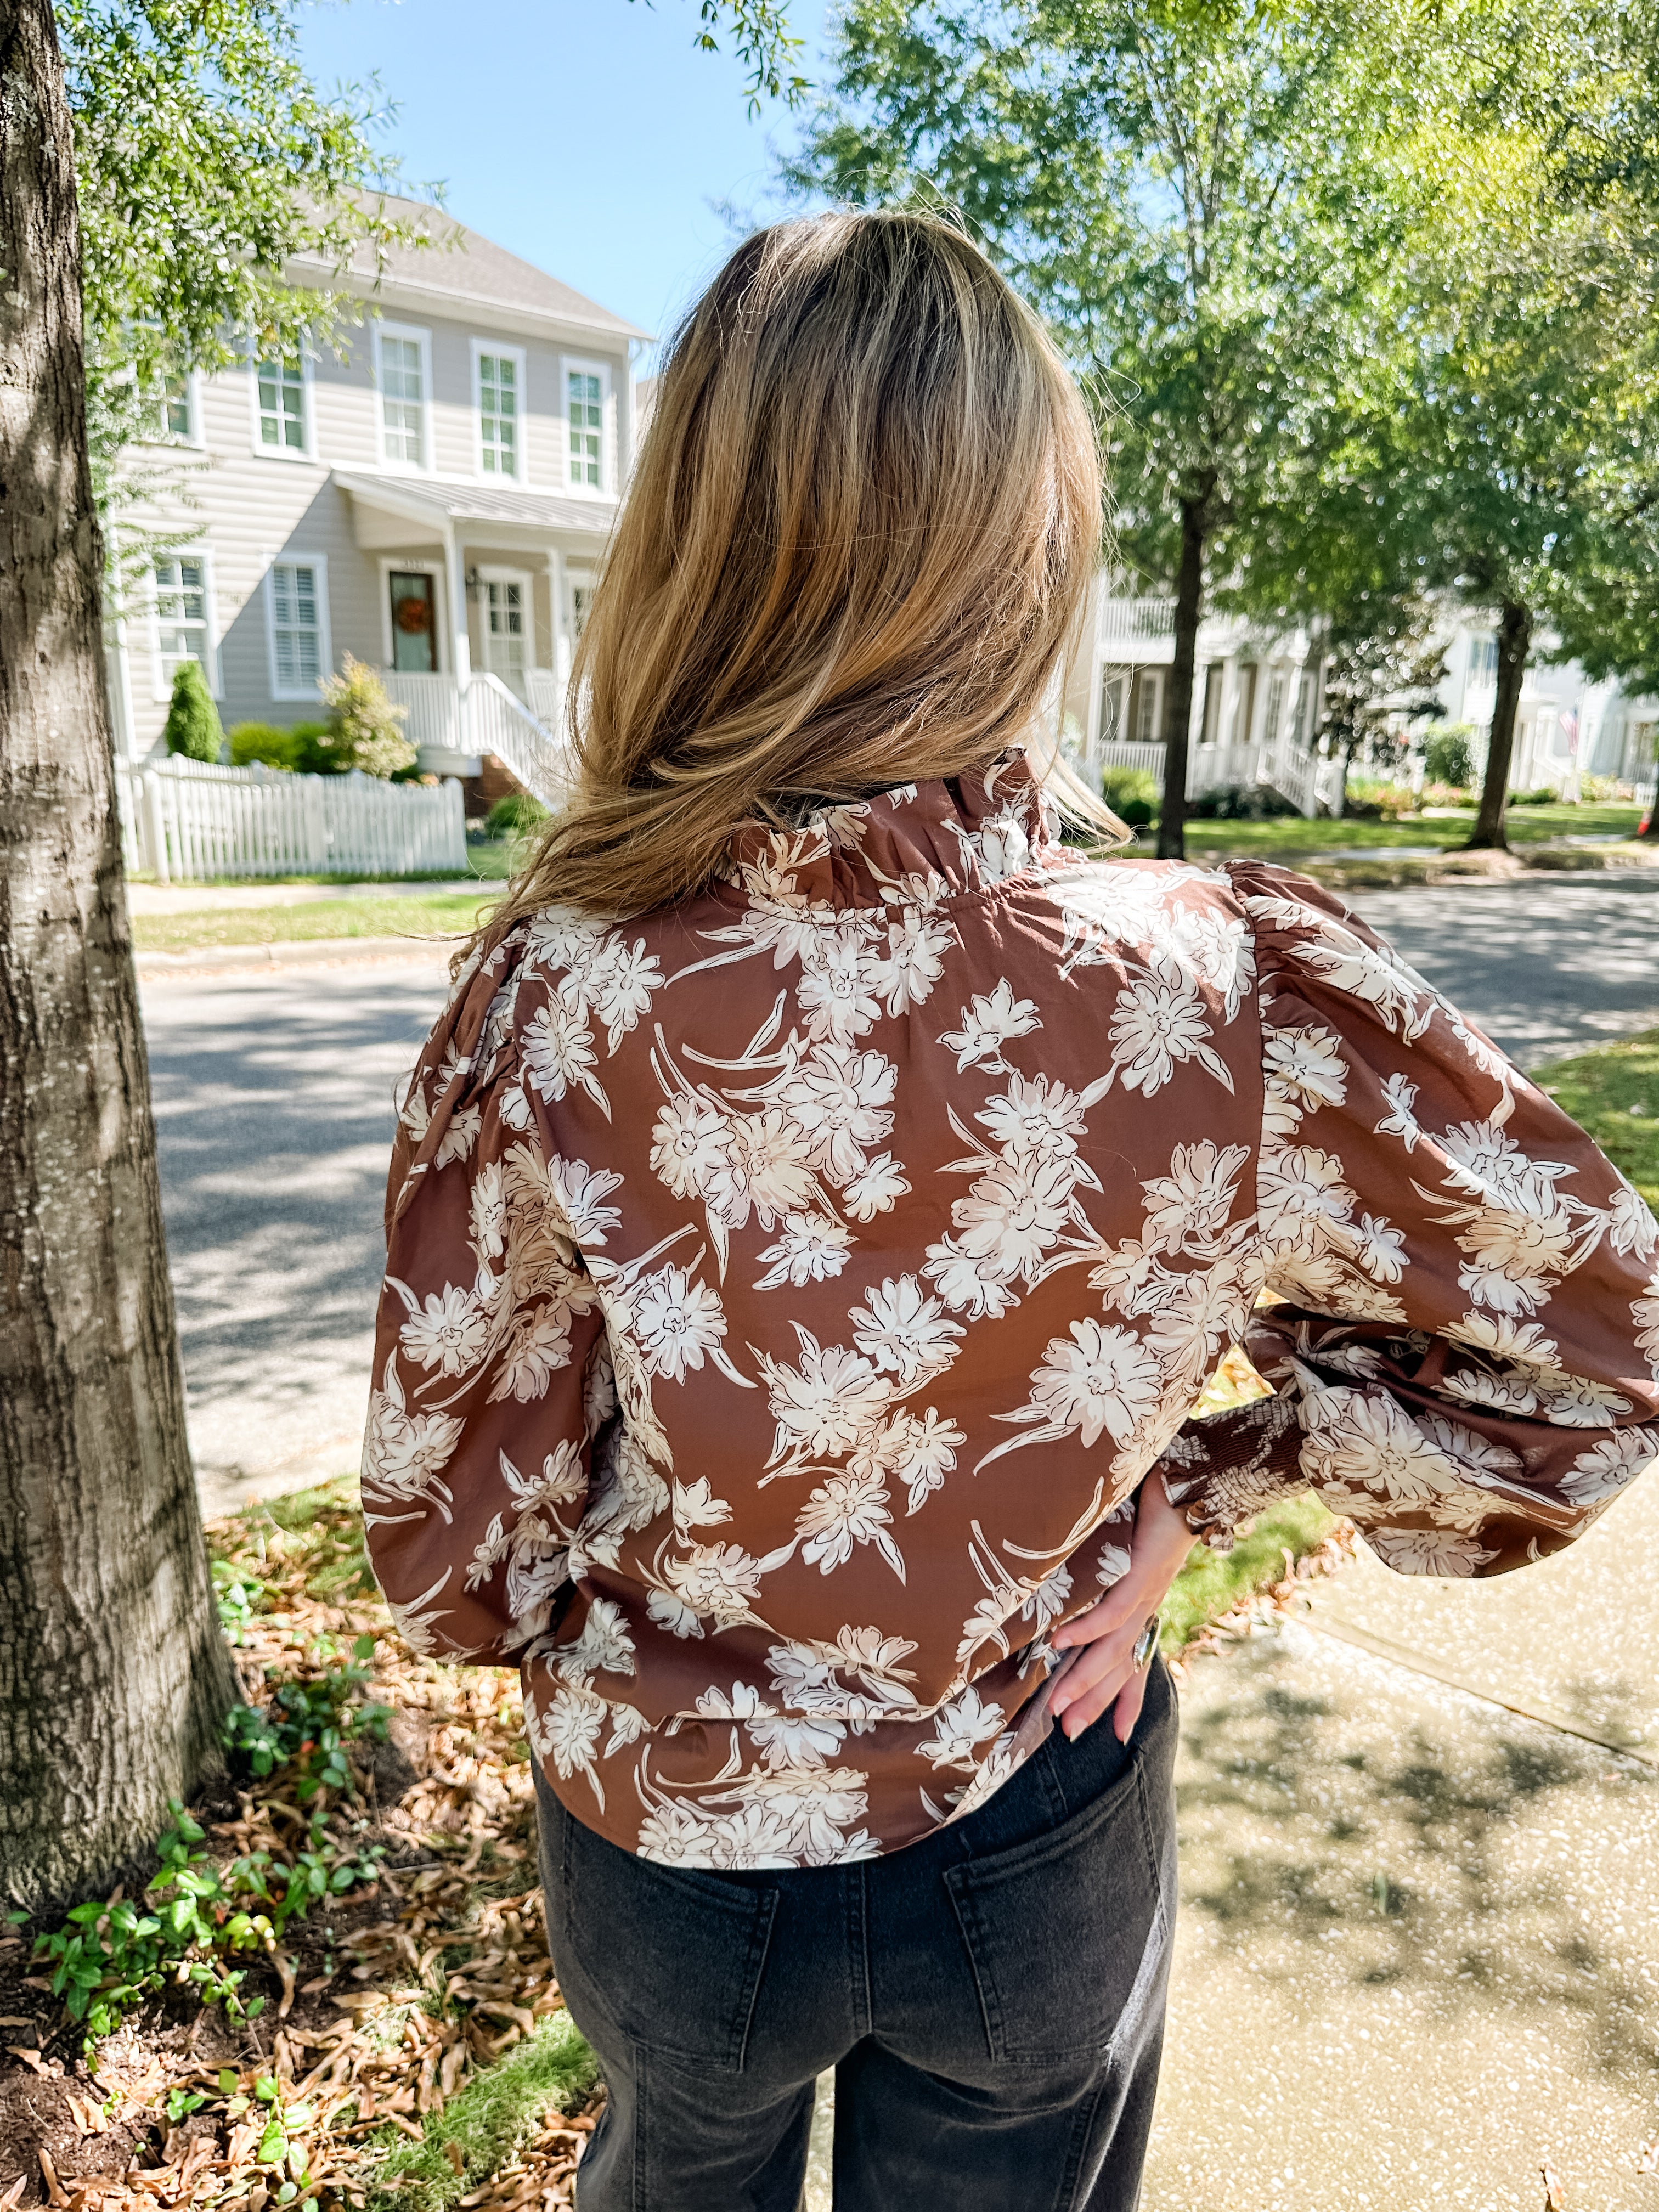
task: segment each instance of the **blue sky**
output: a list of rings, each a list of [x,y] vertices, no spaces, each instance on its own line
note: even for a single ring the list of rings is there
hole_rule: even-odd
[[[787,110],[773,102],[749,120],[741,68],[732,55],[696,50],[696,0],[325,0],[301,15],[303,52],[311,72],[325,84],[378,74],[385,94],[401,111],[386,138],[413,180],[444,182],[449,212],[647,329],[661,334],[728,252],[732,235],[711,202],[772,213],[770,148],[792,144],[796,125]],[[828,0],[791,0],[793,27],[807,40],[804,73],[818,82]]]

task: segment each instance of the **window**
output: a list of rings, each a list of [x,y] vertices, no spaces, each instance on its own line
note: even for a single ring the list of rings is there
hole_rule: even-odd
[[[1297,747],[1302,747],[1308,734],[1309,716],[1311,702],[1311,680],[1308,672],[1304,671],[1298,675],[1291,733],[1291,743]]]
[[[205,560],[202,556],[173,555],[156,557],[154,563],[155,605],[157,653],[163,689],[169,688],[178,666],[192,659],[203,666],[213,688],[208,613],[208,587]]]
[[[395,465],[426,468],[428,437],[427,412],[430,377],[427,339],[423,332],[382,326],[376,333],[384,460]]]
[[[182,376],[166,379],[157,399],[158,430],[164,440],[189,443],[195,441],[194,410],[190,378]]]
[[[568,465],[570,483],[593,488],[603,488],[603,392],[601,375],[595,371],[571,368],[566,372]]]
[[[327,628],[326,569],[322,556],[273,561],[267,573],[269,634],[272,693],[277,697],[314,698],[320,678],[328,672],[330,662]]]
[[[1224,663],[1214,660],[1206,665],[1200,723],[1200,744],[1213,745],[1219,736],[1219,720],[1224,671]]]
[[[1100,723],[1100,738],[1103,744],[1110,744],[1121,742],[1127,733],[1125,726],[1127,702],[1133,678],[1129,672],[1121,669],[1109,669],[1103,674]]]
[[[1472,687],[1495,683],[1498,666],[1498,644],[1495,637],[1477,637],[1470,644],[1468,681]]]
[[[1133,738],[1138,744],[1152,744],[1161,740],[1162,678],[1155,672],[1146,672],[1140,676]]]
[[[523,357],[509,353],[480,351],[477,356],[481,467],[483,474],[517,477],[520,475],[520,425]]]
[[[258,443],[263,451],[302,454],[308,449],[305,382],[301,362],[296,357],[258,362],[256,369],[256,397]]]

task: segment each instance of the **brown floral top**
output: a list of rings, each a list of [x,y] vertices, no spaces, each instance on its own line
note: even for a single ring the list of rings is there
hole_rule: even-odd
[[[1152,1467],[1213,1540],[1270,1499],[1312,1486],[1396,1568],[1449,1577],[1502,1571],[1571,1541],[1658,1449],[1656,1224],[1638,1196],[1560,1111],[1333,897],[1282,870],[1087,860],[1054,843],[1022,755],[978,782],[935,783],[811,817],[795,835],[743,831],[715,888],[672,909],[617,926],[557,907],[514,926],[465,973],[416,1070],[396,1152],[363,1492],[372,1553],[403,1633],[419,1650],[522,1667],[530,1744],[574,1816],[652,1860],[730,1869],[825,1864],[903,1846],[985,1797],[1024,1755],[1053,1657],[1048,1635],[1121,1572],[1134,1489]],[[1218,1354],[1242,1340],[1279,1393],[1200,1425],[1187,1420]]]

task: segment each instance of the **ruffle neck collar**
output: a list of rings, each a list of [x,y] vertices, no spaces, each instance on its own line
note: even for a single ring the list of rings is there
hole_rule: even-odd
[[[793,831],[747,823],[733,834],[720,879],[752,900],[785,896],[812,904],[865,907],[935,903],[941,896],[974,893],[1043,866],[1057,834],[1057,820],[1022,748],[1013,748],[992,763],[984,774],[899,787],[856,804],[828,807],[810,815]]]

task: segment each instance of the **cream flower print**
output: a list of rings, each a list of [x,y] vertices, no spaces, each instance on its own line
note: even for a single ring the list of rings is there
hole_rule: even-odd
[[[1126,1091],[1140,1091],[1149,1098],[1170,1081],[1176,1066],[1194,1060],[1227,1090],[1233,1088],[1231,1073],[1211,1043],[1212,1027],[1203,1000],[1187,972],[1170,955],[1153,955],[1146,980],[1131,981],[1117,997],[1110,1028],[1113,1067]]]
[[[1017,998],[1005,976],[989,995],[975,996],[961,1012],[959,1030],[943,1035],[939,1042],[956,1054],[958,1074],[973,1066],[1006,1073],[1013,1073],[1003,1057],[1003,1047],[1014,1040],[1029,1035],[1042,1025],[1035,1000]]]
[[[865,1304],[849,1310],[854,1346],[878,1370],[893,1374],[907,1389],[922,1377],[939,1371],[955,1358],[957,1342],[967,1334],[963,1326],[950,1318],[940,1301],[925,1293],[915,1276],[887,1279],[866,1294]]]
[[[842,1045],[816,1046],[803,1065],[775,1084],[771,1097],[800,1133],[808,1164],[826,1173],[833,1182],[845,1183],[868,1166],[864,1148],[878,1142],[890,1132],[894,1120],[889,1107],[896,1088],[896,1069],[877,1052],[856,1052]]]
[[[714,1351],[726,1334],[726,1323],[718,1294],[707,1285],[692,1279],[684,1270],[671,1263],[638,1283],[630,1303],[631,1322],[651,1373],[683,1382],[688,1370],[702,1370],[705,1354]]]
[[[793,1214],[786,1216],[779,1240],[759,1254],[760,1260],[769,1264],[767,1273],[757,1279],[753,1287],[764,1290],[788,1282],[799,1287],[839,1275],[845,1265],[853,1239],[851,1232],[842,1222],[829,1215]]]
[[[1035,1425],[1030,1434],[1002,1445],[980,1462],[981,1468],[1010,1449],[1075,1434],[1085,1448],[1094,1446],[1104,1433],[1121,1445],[1159,1401],[1162,1376],[1156,1358],[1136,1334],[1121,1327],[1086,1319],[1072,1322],[1068,1338],[1050,1339],[1041,1364],[1032,1371],[1030,1401],[1017,1412],[996,1417],[1000,1419]]]
[[[866,1224],[881,1214],[890,1211],[899,1199],[908,1194],[912,1187],[889,1152],[883,1152],[872,1160],[842,1188],[842,1200],[845,1212],[854,1221]]]
[[[1121,1578],[1146,1469],[1212,1544],[1311,1484],[1400,1571],[1457,1577],[1506,1571],[1573,1540],[1650,1462],[1659,1437],[1659,1229],[1635,1194],[1547,1099],[1321,888],[1255,862],[1218,871],[1080,855],[1055,844],[1030,774],[1012,759],[988,774],[737,832],[707,891],[623,921],[557,906],[507,925],[465,970],[402,1100],[364,1457],[364,1521],[395,1620],[420,1653],[521,1668],[532,1755],[574,1815],[629,1853],[720,1870],[840,1864],[908,1844],[990,1796],[1042,1737],[1032,1699],[1054,1666],[1053,1632]],[[1246,1350],[1270,1394],[1203,1421],[1187,1418],[1227,1343]]]
[[[405,1285],[393,1284],[410,1306],[409,1316],[400,1330],[400,1343],[406,1356],[428,1370],[434,1368],[446,1376],[459,1375],[475,1364],[489,1340],[489,1316],[475,1292],[449,1285],[441,1292],[428,1293],[422,1306]]]

